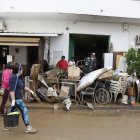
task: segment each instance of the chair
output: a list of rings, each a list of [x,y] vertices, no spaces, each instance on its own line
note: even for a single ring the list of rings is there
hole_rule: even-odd
[[[114,94],[114,104],[116,101],[119,93],[123,95],[125,94],[127,86],[127,77],[125,76],[120,76],[120,79],[119,77],[118,81],[111,80],[110,90],[109,88],[110,93]]]
[[[84,97],[86,95],[90,95],[92,100],[92,103],[96,104],[95,99],[95,95],[94,97],[95,92],[95,88],[89,87],[88,87],[84,90],[86,91],[81,91],[80,96],[81,94],[81,100],[83,101],[81,101],[83,105]]]

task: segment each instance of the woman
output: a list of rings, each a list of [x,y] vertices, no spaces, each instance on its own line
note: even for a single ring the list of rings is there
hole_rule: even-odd
[[[12,64],[12,62],[8,62],[6,65],[6,69],[3,71],[2,76],[2,84],[1,88],[0,93],[2,96],[2,100],[0,108],[0,114],[3,115],[4,115],[4,111],[5,105],[8,99],[9,95],[9,80],[12,73],[13,62]]]
[[[33,127],[29,125],[29,121],[27,111],[27,109],[22,99],[22,98],[24,91],[24,90],[33,94],[34,92],[27,87],[26,88],[21,78],[22,72],[23,74],[23,69],[21,65],[20,63],[20,65],[16,63],[13,68],[13,73],[10,78],[9,85],[11,100],[11,111],[13,111],[17,108],[19,109],[22,114],[22,118],[24,122],[25,126],[25,132],[28,133],[35,133],[36,131],[37,130],[33,128]]]

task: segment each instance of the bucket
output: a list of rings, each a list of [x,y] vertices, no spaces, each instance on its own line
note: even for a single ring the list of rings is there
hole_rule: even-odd
[[[18,112],[11,112],[9,113],[4,115],[3,117],[4,127],[13,128],[18,126],[19,124],[19,117],[20,113]]]

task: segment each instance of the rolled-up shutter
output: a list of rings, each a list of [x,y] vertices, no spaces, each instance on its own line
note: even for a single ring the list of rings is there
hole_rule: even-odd
[[[40,38],[38,37],[6,37],[2,36],[1,38],[0,36],[0,45],[5,46],[3,45],[10,46],[39,46],[39,42]]]

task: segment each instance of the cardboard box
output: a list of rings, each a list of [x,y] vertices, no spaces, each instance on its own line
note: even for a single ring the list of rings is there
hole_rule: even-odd
[[[68,79],[72,79],[79,80],[80,78],[80,68],[75,66],[69,66],[68,69]]]

